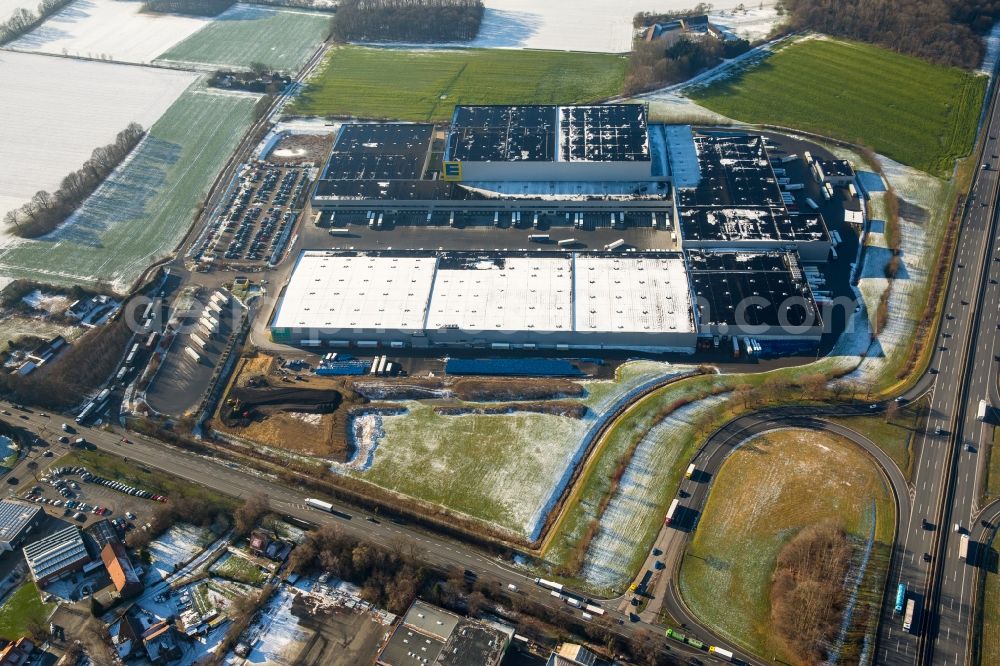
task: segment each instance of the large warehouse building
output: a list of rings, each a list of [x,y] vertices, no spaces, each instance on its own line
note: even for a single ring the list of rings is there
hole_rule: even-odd
[[[596,106],[457,106],[454,111],[444,153],[444,178],[465,181],[641,181],[653,178],[645,106],[638,103]]]
[[[696,342],[696,331],[683,256],[669,253],[648,253],[619,256],[555,253],[538,254],[496,253],[357,252],[304,251],[300,258],[270,327],[274,341],[304,346],[411,347],[445,346],[496,349],[519,348],[581,349],[624,348],[693,352]]]

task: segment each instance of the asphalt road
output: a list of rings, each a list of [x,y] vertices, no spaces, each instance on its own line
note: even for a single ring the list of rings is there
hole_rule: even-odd
[[[985,476],[987,456],[979,454],[992,440],[992,425],[975,421],[979,399],[986,398],[997,405],[995,355],[999,353],[997,321],[1000,310],[1000,286],[989,281],[1000,276],[996,232],[998,175],[997,140],[988,138],[984,159],[991,168],[977,170],[957,245],[956,261],[945,299],[945,317],[941,323],[938,345],[931,362],[930,413],[925,433],[916,439],[912,513],[902,518],[888,589],[894,591],[898,583],[905,583],[920,612],[910,633],[902,630],[902,619],[895,613],[887,593],[878,645],[877,663],[888,665],[922,663],[944,666],[967,663],[971,635],[974,573],[970,564],[958,558],[960,532],[971,529]],[[993,98],[985,127],[988,137],[1000,134],[1000,107]]]
[[[893,460],[875,444],[860,434],[841,425],[822,420],[822,416],[866,415],[872,413],[867,405],[846,405],[822,411],[812,408],[793,408],[771,409],[745,415],[730,422],[714,433],[692,459],[698,470],[692,479],[683,480],[680,487],[682,509],[674,523],[663,530],[656,544],[663,552],[664,572],[678,572],[686,548],[687,539],[704,509],[713,480],[729,455],[748,439],[777,428],[794,427],[833,432],[856,443],[874,458],[895,497],[898,516],[908,516],[910,512],[910,496],[906,479]],[[757,657],[740,651],[710,629],[702,625],[686,606],[676,586],[677,578],[673,575],[666,578],[655,594],[661,597],[663,606],[671,616],[684,625],[684,631],[693,631],[701,640],[724,646],[732,650],[744,661],[754,664],[761,663]]]
[[[494,581],[505,587],[513,583],[517,588],[517,593],[583,622],[581,611],[550,595],[550,591],[535,584],[534,579],[508,561],[481,552],[472,546],[422,529],[413,525],[396,523],[348,505],[328,500],[338,510],[352,517],[345,519],[307,506],[304,502],[307,492],[288,487],[251,470],[210,457],[197,455],[134,432],[127,432],[129,443],[122,443],[124,430],[117,428],[108,430],[75,425],[77,432],[73,437],[82,436],[99,450],[125,457],[129,462],[164,471],[194,483],[237,498],[259,493],[266,494],[274,511],[315,525],[334,524],[345,533],[387,549],[405,546],[415,548],[417,558],[429,565],[444,571],[460,569],[473,571],[481,580]],[[662,628],[636,621],[597,600],[608,612],[592,621],[613,633],[629,638],[641,630],[647,630],[660,640],[665,656],[698,656],[703,662],[714,662],[713,658],[704,652],[686,648],[664,639]],[[63,417],[56,415],[43,416],[36,410],[19,410],[0,400],[0,405],[12,414],[1,417],[15,425],[29,430],[51,443],[61,434],[60,427]],[[51,448],[63,453],[67,448],[54,443]]]

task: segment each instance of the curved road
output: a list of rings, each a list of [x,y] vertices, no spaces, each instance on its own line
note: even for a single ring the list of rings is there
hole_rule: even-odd
[[[893,460],[874,443],[856,431],[841,425],[823,420],[823,416],[843,416],[871,414],[870,408],[845,406],[834,410],[810,408],[769,409],[736,418],[715,432],[692,459],[699,472],[691,479],[683,480],[679,489],[684,513],[676,527],[666,527],[657,542],[663,551],[664,571],[671,573],[662,587],[663,606],[672,617],[685,625],[684,630],[696,634],[701,640],[720,645],[728,645],[729,641],[703,625],[686,606],[677,588],[677,576],[689,536],[702,512],[709,496],[711,485],[726,459],[747,440],[767,432],[783,428],[803,428],[828,431],[842,436],[858,445],[876,461],[894,497],[896,506],[896,533],[898,533],[899,517],[910,515],[910,493],[905,477]],[[757,657],[741,651],[735,647],[729,647],[744,661],[754,664],[762,663]]]

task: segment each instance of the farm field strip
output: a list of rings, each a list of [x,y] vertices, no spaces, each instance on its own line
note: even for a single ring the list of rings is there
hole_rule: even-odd
[[[235,5],[193,34],[160,55],[157,61],[195,67],[216,66],[247,68],[253,63],[261,63],[271,68],[293,72],[298,70],[330,33],[331,14],[293,10],[279,10],[257,6]]]
[[[161,53],[211,22],[211,18],[142,12],[142,3],[138,1],[106,0],[77,0],[52,16],[36,29],[13,42],[10,47],[14,49],[93,59],[138,63],[149,63]]]
[[[251,123],[256,96],[214,93],[195,88],[186,92],[169,109],[130,156],[61,228],[40,239],[18,240],[0,251],[0,275],[34,279],[63,284],[90,284],[103,280],[122,290],[127,289],[152,262],[169,254],[187,231],[199,202]]]
[[[112,141],[117,133],[134,121],[149,129],[197,78],[193,73],[79,60],[3,50],[0,54],[0,87],[5,90],[18,90],[17,103],[0,104],[0,142],[4,147],[4,157],[0,162],[0,215],[21,205],[40,189],[55,191],[64,176],[82,166],[94,149]],[[4,228],[0,233],[0,246],[8,232]]]
[[[687,91],[695,101],[713,111],[741,121],[794,127],[865,145],[895,160],[935,175],[949,175],[956,158],[966,155],[971,148],[988,78],[954,68],[941,67],[883,49],[852,42],[827,39],[805,39],[781,49],[757,65],[701,88]]]
[[[618,55],[472,49],[452,50],[407,50],[345,46],[332,49],[323,63],[288,109],[290,114],[384,118],[418,121],[450,119],[455,104],[564,104],[593,102],[616,96],[621,91],[626,61]]]

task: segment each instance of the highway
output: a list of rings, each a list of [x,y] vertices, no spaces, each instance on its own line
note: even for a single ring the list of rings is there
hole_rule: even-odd
[[[984,127],[987,136],[984,159],[991,168],[977,169],[957,244],[956,258],[946,297],[937,346],[930,364],[930,410],[926,430],[915,440],[912,513],[902,517],[888,589],[893,590],[902,581],[922,611],[913,632],[903,632],[901,617],[894,615],[891,601],[884,603],[877,662],[881,664],[931,664],[943,666],[966,664],[971,639],[974,570],[957,556],[960,532],[972,529],[986,469],[987,456],[980,454],[992,439],[992,425],[976,421],[977,402],[984,397],[997,404],[995,357],[999,352],[997,321],[1000,310],[1000,287],[996,282],[1000,269],[996,235],[998,170],[996,135],[1000,132],[1000,107],[993,98]]]

